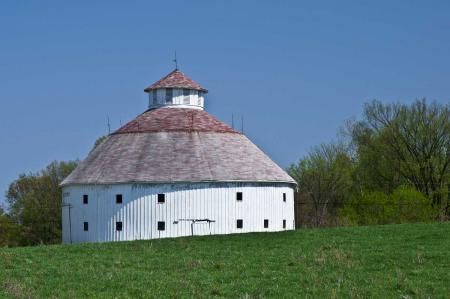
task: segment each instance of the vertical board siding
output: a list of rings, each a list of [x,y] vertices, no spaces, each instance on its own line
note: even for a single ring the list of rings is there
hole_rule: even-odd
[[[204,96],[199,96],[197,90],[190,90],[190,94],[188,97],[188,103],[184,103],[183,89],[177,88],[172,88],[172,102],[167,104],[166,99],[166,91],[165,87],[160,89],[157,89],[149,93],[149,99],[148,103],[149,103],[148,107],[151,108],[165,106],[179,106],[203,109],[204,105]],[[153,104],[153,92],[155,91],[157,92],[156,96],[157,102]]]
[[[194,183],[192,184],[127,184],[105,185],[85,185],[67,186],[63,188],[64,205],[62,209],[63,237],[63,243],[102,242],[163,238],[170,237],[188,236],[192,235],[191,222],[181,219],[208,219],[216,221],[209,224],[205,222],[198,222],[193,225],[193,235],[223,234],[289,230],[294,229],[294,194],[292,185],[280,183]],[[157,221],[165,221],[165,231],[158,231]],[[236,219],[243,219],[243,229],[236,229]],[[158,203],[157,199],[159,193],[165,194],[165,203]],[[236,201],[236,192],[243,192],[243,201]],[[121,221],[123,225],[122,231],[116,231],[116,221]],[[122,194],[122,204],[116,204],[116,194]],[[83,194],[87,194],[89,198],[88,205],[83,205]],[[83,231],[83,224],[86,220],[89,224],[89,231]],[[269,227],[264,229],[264,219],[269,219]],[[286,193],[286,202],[283,202],[283,193]],[[283,230],[283,220],[286,220],[286,228]]]

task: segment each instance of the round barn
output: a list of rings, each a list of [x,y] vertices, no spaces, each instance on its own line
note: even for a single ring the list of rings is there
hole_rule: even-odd
[[[63,203],[62,214],[64,243],[121,241],[197,235],[277,231],[294,229],[294,180],[244,135],[204,111],[205,96],[208,91],[177,69],[144,90],[149,96],[149,109],[111,134],[89,154],[87,158],[62,182],[63,192]]]

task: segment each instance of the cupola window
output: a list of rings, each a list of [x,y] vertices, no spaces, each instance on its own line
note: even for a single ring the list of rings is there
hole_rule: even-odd
[[[183,104],[188,105],[190,104],[190,90],[188,89],[183,89]]]
[[[83,195],[83,204],[86,204],[84,205],[88,204],[88,195],[84,194],[86,195]]]
[[[199,91],[198,94],[198,104],[199,106],[203,106],[203,92]]]
[[[168,88],[166,89],[165,98],[166,104],[171,104],[172,102],[173,94],[173,90],[172,88]]]
[[[116,203],[118,204],[122,204],[123,201],[122,194],[116,194]]]
[[[153,105],[157,105],[157,90],[155,90],[157,89],[153,90],[152,95],[152,97]]]
[[[198,94],[199,92],[195,90],[192,91],[192,92],[194,96],[194,103],[192,104],[196,105],[199,105],[199,99]]]
[[[165,194],[158,194],[158,203],[165,203]]]

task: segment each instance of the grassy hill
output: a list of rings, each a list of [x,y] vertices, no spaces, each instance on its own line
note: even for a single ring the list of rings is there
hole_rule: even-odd
[[[228,297],[239,298],[296,297],[322,298],[343,297],[364,298],[368,297],[389,298],[429,297],[450,298],[450,223],[436,223],[346,228],[303,230],[279,233],[267,233],[185,238],[115,243],[0,249],[0,297],[40,297],[44,298],[105,297],[146,297]]]

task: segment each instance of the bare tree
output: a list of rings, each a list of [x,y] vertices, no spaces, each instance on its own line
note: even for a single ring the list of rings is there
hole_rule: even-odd
[[[290,174],[298,183],[298,188],[297,203],[305,206],[305,210],[310,212],[309,216],[310,224],[317,227],[319,226],[330,225],[333,220],[337,217],[337,210],[341,205],[352,185],[351,175],[353,166],[344,146],[341,144],[323,144],[313,149],[306,158],[300,160],[299,165],[292,165],[288,170]]]

